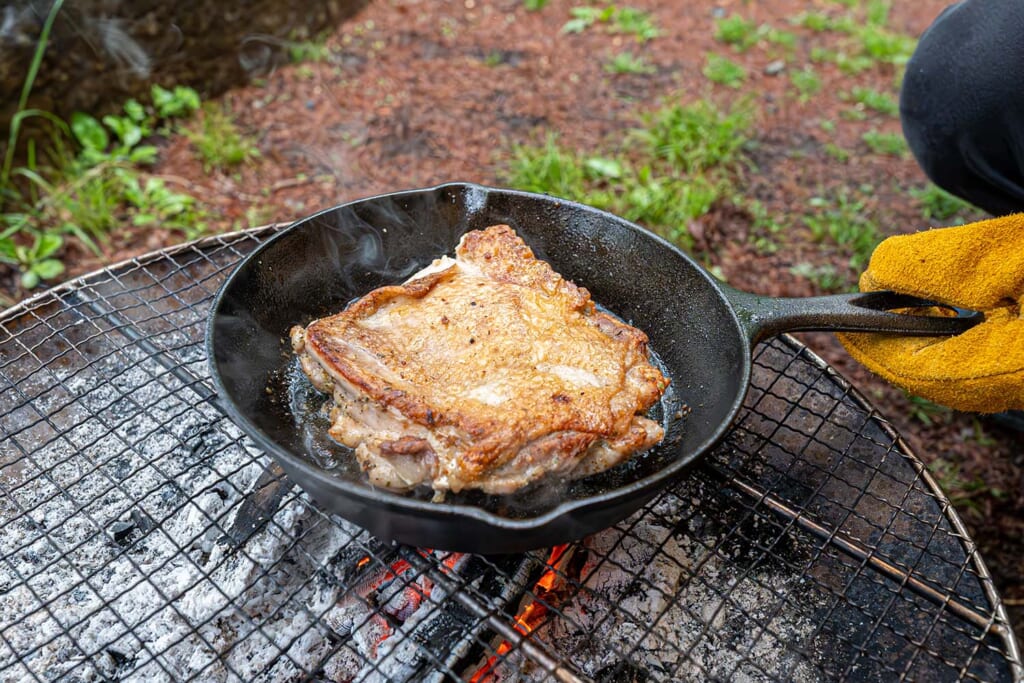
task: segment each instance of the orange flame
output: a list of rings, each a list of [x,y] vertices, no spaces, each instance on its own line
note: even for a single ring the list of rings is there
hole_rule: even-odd
[[[405,621],[415,613],[432,592],[434,584],[427,576],[420,576],[403,588],[400,600],[392,602],[382,608],[384,612],[401,622]],[[365,598],[386,583],[399,577],[413,567],[407,560],[398,559],[386,570],[373,577],[362,586],[360,594]],[[371,619],[379,632],[379,636],[371,646],[371,656],[376,657],[377,648],[391,636],[393,628],[385,615],[377,613]],[[451,553],[441,561],[447,570],[453,570],[465,555],[461,553]],[[357,562],[357,568],[361,569],[371,562],[371,556],[365,556]],[[425,557],[432,552],[428,549],[421,549],[419,553]]]
[[[570,544],[563,544],[554,547],[546,563],[546,569],[535,584],[532,592],[533,596],[521,607],[514,620],[513,628],[525,637],[539,626],[548,612],[547,604],[555,597],[560,580],[564,575],[564,568],[573,555],[568,552]],[[512,645],[507,641],[503,640],[496,650],[496,654],[490,657],[487,661],[470,679],[470,683],[487,683],[496,680],[493,670],[499,659],[511,651]]]

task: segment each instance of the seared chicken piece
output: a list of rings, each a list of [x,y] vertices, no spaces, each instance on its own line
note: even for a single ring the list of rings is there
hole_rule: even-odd
[[[480,489],[488,493],[507,494],[547,474],[576,478],[600,472],[657,443],[664,436],[661,426],[644,416],[670,382],[648,361],[646,334],[596,309],[587,291],[560,277],[546,262],[540,261],[508,225],[499,225],[465,234],[456,249],[456,259],[441,258],[403,284],[375,289],[340,313],[291,330],[292,345],[314,386],[333,395],[331,437],[352,449],[373,485],[404,491],[424,483],[433,487],[439,500],[447,490]]]

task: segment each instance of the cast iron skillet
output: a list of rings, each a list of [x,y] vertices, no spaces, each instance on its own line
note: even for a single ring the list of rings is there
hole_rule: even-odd
[[[286,470],[289,477],[326,508],[382,537],[424,547],[482,553],[518,552],[576,539],[617,522],[639,508],[723,436],[742,405],[751,370],[751,349],[759,340],[792,329],[868,330],[920,335],[956,334],[979,322],[980,314],[926,317],[891,313],[879,309],[921,306],[929,302],[890,293],[841,295],[802,299],[769,299],[736,290],[718,281],[668,242],[624,220],[593,208],[547,196],[464,184],[447,184],[438,187],[387,194],[336,207],[301,220],[250,254],[224,284],[214,303],[206,338],[213,380],[227,414]],[[648,333],[651,349],[671,379],[671,389],[654,413],[668,428],[663,444],[625,465],[578,482],[545,483],[506,497],[461,493],[440,504],[429,501],[429,494],[398,494],[369,486],[349,452],[322,435],[328,424],[318,409],[323,401],[296,368],[287,340],[288,328],[340,310],[350,301],[381,285],[397,283],[443,254],[451,254],[462,233],[498,223],[509,223],[537,253],[565,277],[589,289],[596,302]]]

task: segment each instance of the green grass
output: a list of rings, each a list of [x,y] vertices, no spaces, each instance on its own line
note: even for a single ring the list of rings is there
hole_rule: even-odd
[[[852,13],[846,13],[835,16],[828,13],[816,11],[807,11],[799,14],[791,19],[790,23],[810,30],[816,33],[833,32],[852,34],[858,30],[858,21]]]
[[[777,239],[788,227],[779,216],[772,214],[762,202],[738,192],[732,199],[733,204],[746,210],[750,217],[751,223],[751,243],[758,252],[767,255],[777,253],[781,246]]]
[[[850,107],[852,108],[847,108],[840,111],[840,117],[849,121],[865,121],[868,117],[867,113],[861,107]]]
[[[649,12],[630,7],[619,7],[615,5],[607,5],[603,7],[593,6],[580,6],[569,9],[571,18],[561,29],[563,33],[579,33],[596,25],[604,26],[608,32],[618,34],[628,34],[634,36],[638,42],[646,42],[658,36],[661,32]]]
[[[937,404],[927,399],[904,392],[906,398],[910,405],[910,413],[911,417],[928,426],[932,426],[937,423],[948,423],[952,416],[952,410],[948,407]]]
[[[843,3],[848,11],[837,16],[828,13],[815,11],[800,13],[791,22],[814,32],[832,32],[844,34],[836,50],[818,46],[812,47],[811,56],[812,62],[834,62],[844,74],[853,75],[881,65],[894,65],[898,70],[907,62],[916,44],[916,39],[887,27],[891,3],[887,0],[869,0],[865,2]]]
[[[972,441],[982,446],[994,446],[997,442],[994,438],[987,434],[977,417],[972,417],[972,426],[962,432],[962,437],[965,442]],[[991,491],[992,496],[998,499],[1002,499],[1006,497],[1006,492],[1002,490],[993,488]]]
[[[822,82],[816,71],[812,67],[807,67],[801,70],[789,72],[790,81],[797,90],[800,96],[800,100],[803,102],[809,101],[811,97],[819,92],[822,86]]]
[[[804,12],[791,19],[792,24],[808,29],[816,33],[837,32],[849,34],[855,32],[857,23],[853,17],[846,14],[836,17],[820,12]]]
[[[871,26],[882,27],[887,26],[891,4],[889,0],[868,0],[865,11],[867,24]]]
[[[948,497],[951,503],[962,513],[972,514],[981,517],[985,514],[982,507],[976,499],[987,495],[1000,500],[1006,496],[1006,492],[999,489],[990,488],[986,482],[979,475],[969,480],[963,473],[963,468],[960,463],[939,457],[928,464],[928,468],[940,488]]]
[[[242,133],[228,110],[222,106],[205,106],[202,111],[202,118],[194,126],[182,128],[182,132],[190,141],[196,150],[206,172],[230,168],[251,160],[260,155],[253,138]]]
[[[605,63],[603,68],[606,72],[616,74],[648,74],[656,72],[656,68],[645,60],[642,56],[636,56],[631,52],[627,51],[614,55],[612,59]]]
[[[331,51],[324,40],[317,41],[302,41],[289,43],[287,47],[289,58],[292,63],[315,62],[325,62],[329,60],[331,56]]]
[[[818,12],[805,12],[796,16],[792,21],[795,25],[803,27],[815,32],[824,32],[832,29],[832,21],[828,15]]]
[[[899,157],[903,157],[907,151],[907,147],[906,142],[902,135],[893,133],[886,133],[873,129],[862,134],[862,140],[873,153]]]
[[[835,267],[829,264],[816,265],[806,262],[801,262],[789,268],[792,274],[806,279],[813,283],[819,290],[826,292],[838,292],[849,288],[852,284],[850,278],[839,273]]]
[[[894,64],[905,64],[911,55],[916,45],[916,40],[910,36],[893,32],[877,26],[868,25],[861,28],[857,33],[861,54],[876,61]]]
[[[763,27],[761,32],[766,40],[771,44],[778,45],[787,49],[795,49],[799,38],[793,33],[788,31],[772,28],[767,28]]]
[[[525,8],[529,11],[538,11],[544,8],[548,4],[549,0],[523,0],[523,4]]]
[[[835,54],[834,62],[838,68],[843,74],[850,75],[855,75],[863,72],[876,66],[875,62],[871,57],[861,54],[850,54],[841,51]]]
[[[4,236],[0,238],[0,261],[16,267],[21,271],[20,284],[25,289],[32,289],[39,285],[41,281],[55,278],[64,272],[64,264],[55,256],[63,245],[64,239],[60,234],[33,232],[31,242],[19,244],[9,238],[5,231]]]
[[[866,108],[884,115],[891,116],[897,116],[899,112],[899,107],[896,99],[887,94],[871,89],[860,87],[854,87],[849,96],[852,100],[862,105]]]
[[[837,54],[835,51],[824,48],[820,46],[813,46],[810,51],[809,55],[811,62],[816,63],[834,62]]]
[[[847,150],[832,142],[824,144],[824,151],[831,159],[844,164],[850,160],[851,153]]]
[[[841,249],[849,258],[850,267],[856,270],[862,270],[867,263],[873,250],[882,239],[882,235],[876,223],[870,216],[863,201],[845,190],[832,197],[813,197],[809,203],[810,213],[805,214],[803,219],[815,240],[822,241],[829,240]]]
[[[667,177],[657,177],[649,167],[642,167],[637,174],[629,176],[623,184],[621,196],[607,206],[610,210],[630,220],[652,226],[683,247],[691,247],[687,226],[690,221],[708,212],[713,204],[722,194],[722,187],[702,176],[696,176],[686,179]]]
[[[934,184],[930,183],[924,187],[917,189],[911,189],[909,194],[920,202],[922,216],[927,220],[947,221],[955,216],[966,214],[977,213],[976,209],[969,203],[947,192]]]
[[[67,122],[44,112],[39,115],[51,125],[45,139],[30,138],[26,142],[28,152],[23,166],[11,166],[0,182],[0,260],[20,269],[22,287],[29,289],[62,272],[61,249],[67,236],[72,236],[95,253],[113,228],[128,223],[136,225],[160,224],[164,228],[181,230],[191,237],[205,227],[203,210],[192,196],[147,173],[146,168],[157,160],[158,149],[154,142],[169,134],[176,121],[189,116],[200,103],[196,91],[180,86],[169,90],[153,85],[148,106],[131,99],[124,104],[122,114],[109,114],[100,120],[83,113],[74,113]]]
[[[747,73],[745,68],[725,57],[712,53],[708,53],[703,71],[704,75],[713,82],[735,89],[741,88],[746,79]]]
[[[648,12],[629,7],[624,7],[617,10],[612,18],[611,25],[612,32],[633,35],[639,42],[645,42],[659,36],[661,32],[653,18]]]
[[[662,160],[686,173],[696,173],[718,167],[738,168],[743,162],[743,147],[748,139],[748,131],[752,121],[752,113],[749,108],[741,105],[729,110],[724,110],[705,100],[689,105],[669,105],[643,117],[643,127],[634,132],[633,138],[641,142],[647,153],[654,158]]]
[[[577,200],[612,212],[651,228],[684,248],[692,248],[692,240],[687,227],[692,220],[708,212],[714,203],[732,195],[732,184],[746,162],[742,150],[752,117],[747,109],[721,110],[706,100],[689,105],[670,104],[641,116],[641,125],[610,147],[583,153],[560,146],[556,137],[550,135],[541,146],[515,146],[504,179],[512,187]]]
[[[739,14],[716,20],[715,39],[731,46],[742,53],[757,43],[759,38],[757,25],[753,22],[743,19]]]
[[[589,157],[561,148],[555,139],[550,137],[541,148],[522,146],[514,148],[507,177],[509,185],[523,190],[546,193],[582,202],[617,214],[655,230],[686,249],[693,245],[686,227],[689,221],[706,213],[722,193],[715,183],[701,176],[688,179],[657,171],[650,165],[642,165],[608,157]]]
[[[183,86],[176,86],[170,90],[155,85],[151,88],[152,116],[156,119],[168,120],[188,117],[200,107],[200,97],[194,89]],[[133,120],[141,123],[145,117],[144,108],[136,102],[130,100],[125,106],[126,115]],[[110,124],[106,118],[104,122]]]
[[[546,193],[565,198],[581,200],[587,195],[586,176],[581,159],[574,153],[561,147],[558,143],[555,135],[549,134],[542,146],[517,145],[513,147],[508,180],[516,188],[529,191]]]

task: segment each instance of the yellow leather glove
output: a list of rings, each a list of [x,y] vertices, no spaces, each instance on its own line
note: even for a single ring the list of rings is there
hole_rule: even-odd
[[[845,333],[837,336],[851,355],[870,370],[911,393],[958,410],[985,413],[1024,408],[1024,314],[1020,308],[1024,295],[1024,213],[951,228],[944,228],[888,238],[877,247],[859,283],[862,291],[888,289],[986,313],[986,320],[956,337],[905,337],[868,333]]]

